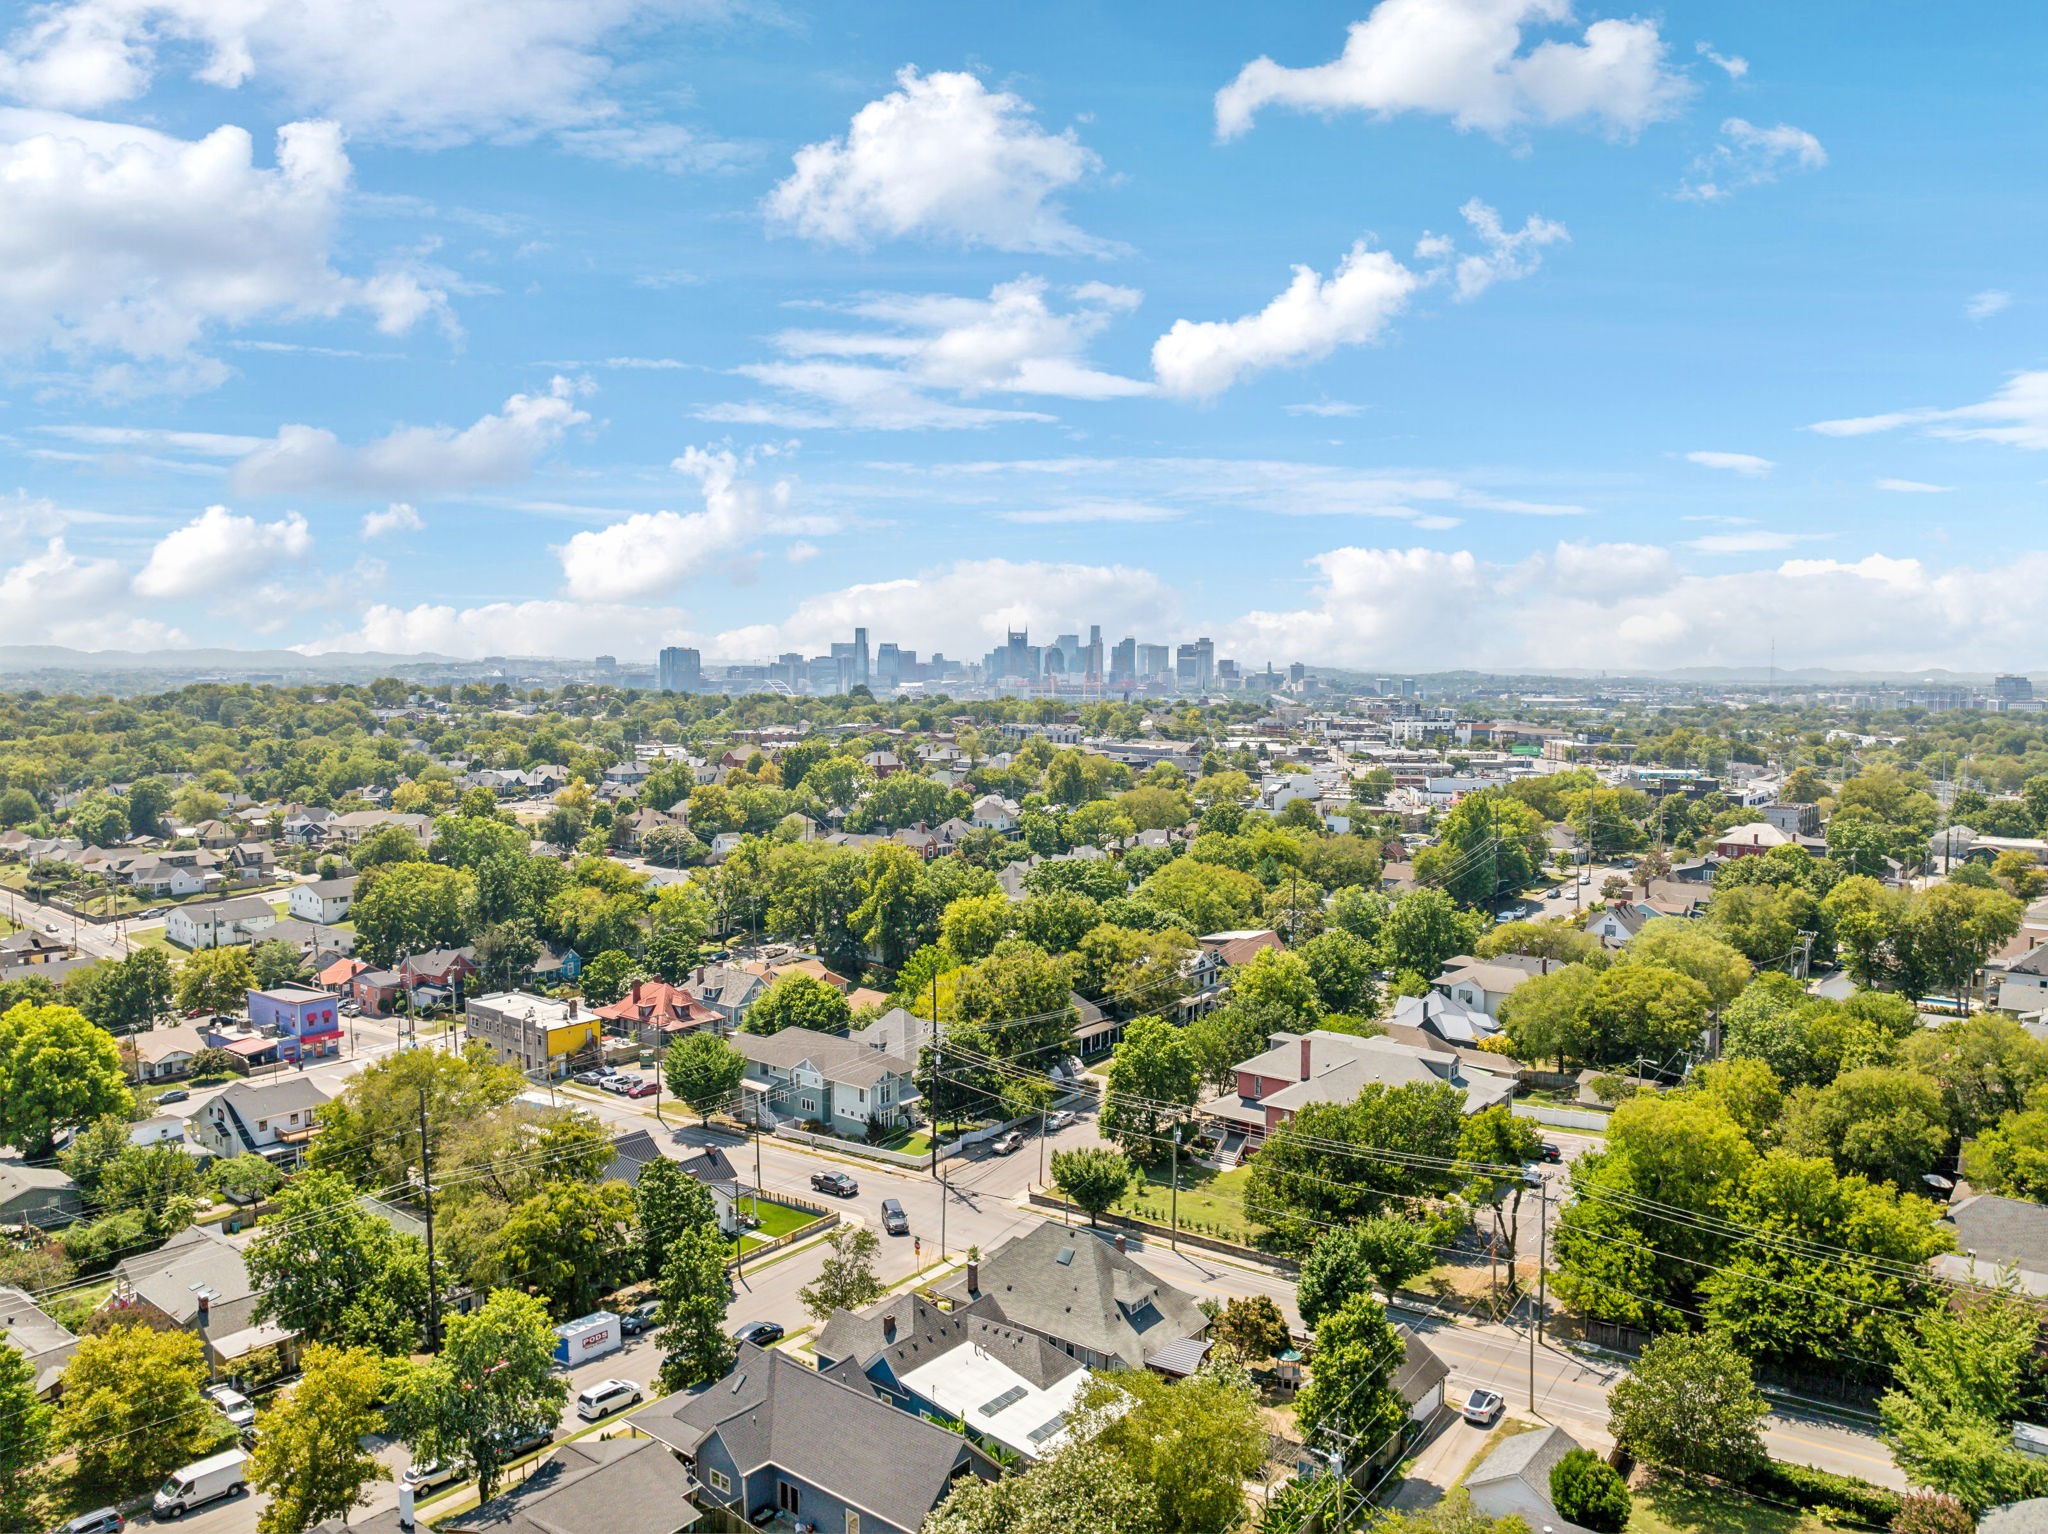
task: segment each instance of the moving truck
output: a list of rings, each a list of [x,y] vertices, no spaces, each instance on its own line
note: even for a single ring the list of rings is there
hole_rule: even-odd
[[[622,1330],[618,1316],[612,1313],[601,1311],[553,1328],[556,1341],[554,1351],[555,1363],[566,1368],[573,1368],[584,1362],[604,1356],[623,1347]]]
[[[222,1498],[241,1495],[245,1491],[249,1456],[238,1448],[217,1454],[175,1471],[154,1495],[152,1505],[155,1516],[160,1519],[176,1519],[192,1509]]]

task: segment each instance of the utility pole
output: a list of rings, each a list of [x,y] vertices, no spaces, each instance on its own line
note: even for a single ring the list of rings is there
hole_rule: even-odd
[[[1170,1246],[1177,1251],[1178,1220],[1177,1215],[1178,1181],[1178,1150],[1181,1134],[1181,1125],[1177,1123],[1172,1127],[1170,1143],[1171,1177],[1170,1228]]]
[[[1530,1330],[1529,1373],[1530,1408],[1533,1414],[1537,1409],[1536,1360],[1537,1347],[1545,1326],[1547,1305],[1547,1210],[1548,1183],[1546,1178],[1539,1185],[1539,1271],[1535,1313]]]
[[[431,1155],[428,1137],[427,1094],[424,1086],[419,1089],[419,1113],[422,1171],[421,1184],[424,1198],[426,1263],[429,1292],[426,1343],[428,1353],[437,1355],[440,1350],[440,1323],[438,1286],[435,1269],[433,1236],[434,1232],[433,1190],[431,1171]]]

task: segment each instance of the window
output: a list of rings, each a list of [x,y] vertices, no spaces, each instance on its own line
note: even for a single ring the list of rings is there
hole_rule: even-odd
[[[845,1513],[845,1534],[860,1534],[860,1515],[854,1511],[848,1509]]]
[[[730,1494],[732,1488],[730,1477],[723,1472],[716,1469],[708,1469],[707,1474],[707,1480],[713,1490],[721,1494]]]
[[[804,1112],[815,1114],[818,1106],[816,1098],[806,1096],[800,1099],[800,1106]]]
[[[778,1506],[781,1510],[796,1518],[800,1513],[800,1492],[797,1486],[787,1481],[777,1480]]]

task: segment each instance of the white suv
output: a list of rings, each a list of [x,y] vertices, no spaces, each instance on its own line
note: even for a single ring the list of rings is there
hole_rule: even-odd
[[[614,1378],[596,1382],[579,1393],[576,1403],[576,1415],[584,1421],[596,1421],[627,1406],[639,1404],[643,1398],[641,1388],[628,1381]]]

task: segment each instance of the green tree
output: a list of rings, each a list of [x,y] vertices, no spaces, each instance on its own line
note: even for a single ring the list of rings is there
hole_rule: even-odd
[[[1625,1482],[1611,1466],[1589,1450],[1575,1447],[1553,1466],[1548,1479],[1551,1501],[1561,1518],[1599,1534],[1624,1534],[1633,1504]]]
[[[2048,1081],[2048,1042],[2033,1037],[2013,1018],[1981,1014],[1966,1018],[1951,1018],[1934,1030],[1916,1029],[1903,1046],[1900,1064],[1933,1080],[1940,1088],[1952,1133],[1965,1140],[2027,1105],[2033,1093]]]
[[[247,991],[257,987],[257,976],[247,950],[237,945],[198,950],[187,958],[177,974],[177,998],[179,1007],[187,1012],[238,1013],[245,1007]]]
[[[377,828],[364,837],[351,851],[350,860],[359,871],[409,862],[424,862],[426,854],[417,837],[403,824],[388,824]]]
[[[729,1106],[745,1074],[747,1058],[713,1031],[701,1030],[683,1035],[670,1045],[663,1062],[664,1079],[672,1095],[698,1113],[706,1125],[711,1112],[722,1105]]]
[[[1168,863],[1149,876],[1140,887],[1139,894],[1154,905],[1180,916],[1183,929],[1196,934],[1239,929],[1249,922],[1263,897],[1264,890],[1257,877],[1232,869],[1182,856]]]
[[[1272,1230],[1281,1246],[1304,1251],[1319,1228],[1377,1214],[1389,1204],[1449,1195],[1462,1180],[1451,1168],[1464,1118],[1463,1093],[1445,1082],[1389,1086],[1369,1083],[1352,1103],[1306,1104],[1268,1138],[1253,1161],[1245,1193],[1247,1213]],[[1397,1162],[1359,1153],[1391,1150],[1413,1159]]]
[[[1210,1334],[1214,1341],[1231,1351],[1246,1368],[1260,1369],[1291,1346],[1291,1337],[1284,1317],[1271,1297],[1261,1295],[1230,1297],[1212,1324]]]
[[[60,1130],[86,1125],[108,1114],[127,1118],[133,1101],[124,1078],[120,1051],[113,1038],[71,1007],[21,1002],[0,1016],[0,1142],[16,1147],[29,1160],[49,1158]]]
[[[424,1246],[417,1237],[396,1231],[389,1222],[364,1210],[348,1181],[331,1171],[312,1168],[301,1171],[277,1195],[272,1210],[246,1251],[246,1264],[258,1297],[257,1320],[277,1323],[307,1339],[346,1349],[367,1348],[383,1354],[402,1355],[416,1347],[425,1326],[428,1292]]]
[[[1542,1140],[1533,1122],[1515,1117],[1504,1103],[1467,1118],[1462,1126],[1458,1152],[1460,1161],[1476,1171],[1469,1196],[1494,1211],[1494,1245],[1511,1295],[1518,1290],[1519,1276],[1516,1264],[1520,1206],[1529,1184],[1520,1169],[1537,1158]]]
[[[1795,1095],[1786,1113],[1785,1144],[1796,1153],[1830,1158],[1838,1170],[1913,1189],[1949,1147],[1949,1131],[1938,1085],[1913,1072],[1877,1067],[1848,1071],[1824,1088],[1805,1088]]]
[[[1462,905],[1487,905],[1504,893],[1523,888],[1537,879],[1547,849],[1542,818],[1534,809],[1501,791],[1485,790],[1465,797],[1442,818],[1436,844],[1415,855],[1415,877],[1425,886],[1439,888]]]
[[[1051,1455],[1023,1473],[987,1482],[971,1475],[958,1478],[946,1498],[925,1520],[920,1534],[1069,1534],[1080,1529],[1092,1534],[1166,1534],[1159,1520],[1157,1497],[1124,1460],[1101,1445],[1074,1435]]]
[[[1257,1006],[1261,1004],[1285,1009],[1297,1028],[1310,1028],[1325,1008],[1312,973],[1302,955],[1268,947],[1258,952],[1249,963],[1236,968],[1230,975],[1231,994]]]
[[[1207,1369],[1175,1382],[1145,1369],[1095,1377],[1082,1393],[1084,1409],[1105,1415],[1096,1440],[1126,1465],[1139,1485],[1150,1488],[1157,1500],[1161,1528],[1180,1534],[1226,1534],[1237,1527],[1245,1514],[1245,1482],[1256,1476],[1265,1458],[1266,1438],[1263,1419],[1247,1378]]]
[[[1202,1079],[1200,1060],[1183,1030],[1159,1018],[1145,1017],[1130,1022],[1110,1062],[1099,1124],[1100,1132],[1135,1162],[1155,1162],[1168,1154],[1168,1134],[1199,1099]]]
[[[1398,970],[1413,970],[1427,978],[1436,976],[1451,957],[1470,952],[1484,928],[1484,918],[1460,909],[1444,890],[1424,888],[1409,892],[1393,902],[1381,927],[1381,943],[1388,965]]]
[[[638,961],[628,952],[618,949],[612,949],[595,955],[584,966],[578,978],[579,988],[584,998],[593,1006],[607,1006],[619,1000],[635,979],[644,978],[644,973]]]
[[[948,950],[963,962],[971,963],[987,956],[1004,937],[1010,935],[1014,925],[1014,907],[1005,894],[996,894],[958,898],[946,906],[941,921],[941,937]]]
[[[180,1146],[158,1144],[147,1146],[128,1146],[105,1168],[100,1180],[100,1198],[108,1207],[133,1212],[141,1218],[146,1237],[161,1240],[190,1222],[200,1189],[200,1177],[196,1160]]]
[[[1367,1295],[1374,1285],[1389,1295],[1435,1266],[1436,1258],[1426,1227],[1399,1214],[1387,1213],[1323,1231],[1301,1266],[1296,1300],[1304,1323],[1312,1328],[1354,1296]]]
[[[1732,947],[1719,940],[1697,922],[1681,918],[1660,918],[1646,923],[1626,947],[1627,962],[1663,967],[1688,976],[1703,985],[1714,1008],[1725,1007],[1740,994],[1752,975],[1751,963]]]
[[[667,1251],[688,1231],[705,1231],[717,1234],[717,1208],[709,1190],[685,1171],[680,1163],[666,1158],[646,1165],[633,1189],[636,1209],[642,1273],[649,1278],[659,1278],[665,1268]]]
[[[130,1496],[155,1484],[173,1470],[205,1454],[227,1431],[225,1421],[208,1410],[198,1391],[205,1373],[201,1340],[190,1332],[157,1330],[141,1325],[119,1325],[81,1338],[63,1373],[62,1403],[57,1420],[57,1441],[75,1452],[78,1482],[94,1496]]]
[[[55,1413],[36,1396],[36,1370],[24,1352],[13,1346],[0,1346],[0,1527],[25,1529],[35,1526],[29,1510],[42,1488],[43,1466],[50,1444]]]
[[[392,963],[407,955],[467,943],[476,925],[476,878],[469,872],[426,863],[406,862],[387,865],[364,875],[350,913],[365,957],[381,963]]]
[[[41,811],[33,795],[24,789],[16,787],[0,791],[0,825],[11,828],[25,825],[37,819]]]
[[[568,1393],[568,1383],[553,1368],[554,1335],[546,1308],[538,1298],[499,1288],[473,1313],[449,1317],[443,1353],[428,1361],[410,1365],[400,1373],[391,1394],[388,1416],[417,1459],[464,1458],[474,1468],[480,1497],[488,1502],[500,1486],[506,1455],[505,1435],[555,1425]]]
[[[1329,1449],[1348,1442],[1362,1452],[1387,1440],[1406,1418],[1406,1407],[1390,1383],[1403,1358],[1405,1348],[1378,1301],[1361,1292],[1348,1298],[1338,1309],[1321,1317],[1314,1330],[1314,1364],[1309,1382],[1296,1399],[1296,1420],[1309,1445]]]
[[[1913,1482],[1953,1496],[1974,1513],[1996,1504],[2048,1494],[2048,1465],[2011,1447],[2010,1427],[2034,1382],[2041,1321],[2033,1303],[2008,1286],[1997,1291],[1975,1291],[1951,1304],[1924,1308],[1897,1339],[1893,1388],[1880,1399],[1881,1433],[1899,1466]]]
[[[433,1128],[437,1165],[453,1139],[458,1140],[520,1094],[526,1083],[517,1069],[498,1063],[489,1045],[474,1040],[460,1055],[438,1050],[402,1051],[375,1061],[349,1080],[339,1096],[320,1110],[323,1133],[314,1140],[308,1155],[314,1165],[338,1171],[363,1190],[405,1185],[420,1162],[420,1094],[425,1093],[428,1122]]]
[[[791,1026],[822,1032],[834,1032],[849,1026],[852,1012],[842,991],[802,971],[792,971],[778,978],[748,1009],[742,1027],[748,1033],[773,1034]]]
[[[1097,1223],[1099,1215],[1115,1205],[1128,1190],[1134,1176],[1134,1168],[1122,1152],[1102,1147],[1081,1147],[1053,1152],[1050,1165],[1053,1182],[1068,1200],[1089,1214],[1091,1227]]]
[[[848,916],[850,928],[867,950],[887,966],[899,965],[927,933],[935,910],[923,859],[907,847],[883,843],[872,850],[867,867],[861,903]]]
[[[1623,1449],[1652,1464],[1684,1472],[1712,1475],[1739,1481],[1765,1458],[1760,1428],[1769,1406],[1754,1385],[1749,1360],[1725,1339],[1714,1335],[1667,1334],[1651,1340],[1629,1373],[1609,1391],[1610,1429]]]
[[[1961,1170],[1974,1189],[2040,1202],[2048,1201],[2048,1106],[2007,1115],[1964,1147]]]
[[[1621,964],[1601,973],[1593,987],[1585,1008],[1589,1057],[1596,1063],[1617,1063],[1639,1057],[1653,1065],[1665,1065],[1698,1046],[1711,1002],[1705,985],[1677,971],[1649,965]]]
[[[1533,976],[1516,987],[1500,1004],[1499,1017],[1516,1059],[1534,1063],[1553,1061],[1561,1073],[1569,1062],[1590,1059],[1594,1043],[1587,1018],[1601,972],[1586,964],[1573,963]]]
[[[278,987],[298,981],[307,970],[295,944],[279,940],[259,942],[251,948],[249,958],[256,985],[262,988]]]
[[[255,1448],[251,1483],[270,1498],[258,1520],[259,1534],[301,1534],[324,1520],[342,1518],[368,1501],[363,1487],[386,1474],[375,1457],[362,1448],[362,1440],[383,1429],[376,1403],[382,1391],[382,1364],[377,1354],[366,1349],[338,1349],[315,1343],[305,1350],[299,1383],[266,1414]]]
[[[1347,931],[1339,928],[1324,931],[1304,944],[1299,953],[1308,970],[1323,1011],[1369,1017],[1378,1010],[1377,957],[1371,945]]]
[[[816,1321],[823,1322],[838,1310],[858,1310],[879,1300],[887,1291],[875,1270],[880,1246],[879,1238],[866,1225],[840,1224],[825,1238],[829,1251],[816,1281],[800,1290],[799,1298]]]
[[[725,1261],[727,1247],[715,1228],[696,1223],[680,1232],[667,1246],[660,1275],[656,1341],[664,1356],[659,1377],[662,1390],[677,1391],[720,1379],[731,1367],[737,1350],[724,1325],[729,1292]]]

